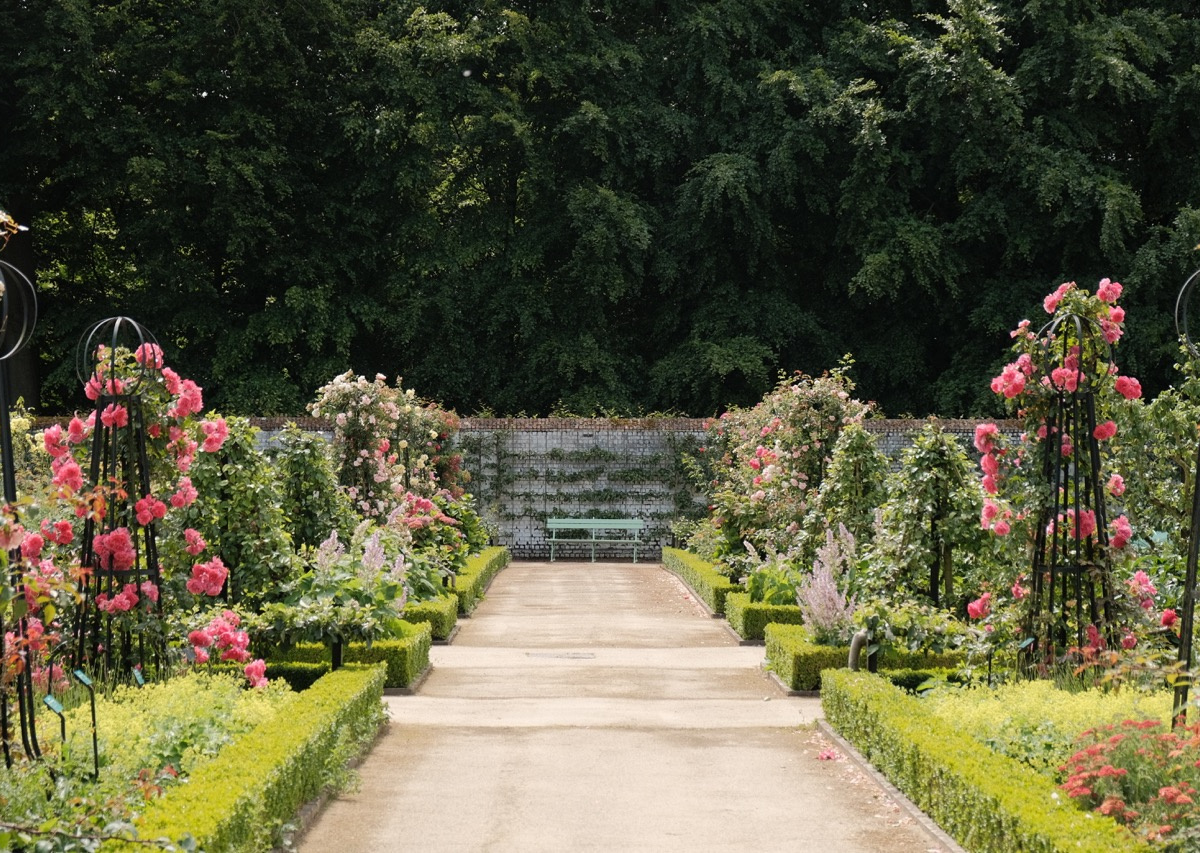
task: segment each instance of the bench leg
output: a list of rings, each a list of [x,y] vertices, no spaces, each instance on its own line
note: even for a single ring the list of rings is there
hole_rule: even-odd
[[[549,539],[550,549],[550,561],[554,563],[555,555],[555,542],[552,538],[550,541]]]

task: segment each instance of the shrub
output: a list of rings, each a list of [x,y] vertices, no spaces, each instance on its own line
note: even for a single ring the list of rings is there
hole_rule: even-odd
[[[816,644],[811,633],[805,626],[776,624],[768,624],[765,630],[767,668],[776,674],[789,689],[808,691],[822,689],[822,670],[847,667],[849,654],[848,646],[829,646]],[[880,651],[879,666],[880,670],[905,669],[922,669],[959,666],[965,657],[959,652],[934,653],[930,652],[911,652],[889,647]]]
[[[287,709],[289,725],[266,722],[222,751],[218,757],[193,773],[190,782],[151,802],[137,823],[139,837],[180,839],[190,835],[200,850],[255,851],[269,849],[277,842],[282,825],[291,820],[302,805],[316,797],[330,780],[341,774],[347,744],[365,744],[382,723],[383,667],[345,668],[324,677],[295,698]],[[136,849],[134,844],[117,844],[112,849]]]
[[[968,849],[982,853],[1015,851],[1132,851],[1149,849],[1108,817],[1082,813],[1055,789],[1054,783],[1012,759],[992,753],[963,732],[927,714],[919,698],[910,696],[884,679],[866,672],[828,671],[822,674],[822,705],[826,719],[911,800]]]
[[[775,623],[798,625],[803,621],[799,605],[754,603],[749,593],[732,592],[725,596],[725,614],[731,628],[744,640],[760,641],[764,639],[764,630],[768,624]]]
[[[455,591],[458,597],[459,612],[464,615],[469,614],[482,598],[488,586],[497,574],[510,563],[511,556],[507,549],[499,546],[493,546],[467,558],[466,566],[460,570],[455,579]]]
[[[429,654],[432,642],[431,626],[426,622],[414,625],[402,621],[399,625],[399,635],[396,639],[378,640],[369,645],[362,643],[351,643],[344,647],[342,660],[346,663],[372,664],[379,663],[386,664],[385,688],[405,688],[416,682],[429,666]],[[317,643],[300,643],[293,647],[272,656],[271,663],[284,662],[303,662],[329,665],[327,648]]]
[[[662,548],[662,561],[665,568],[677,575],[709,609],[715,615],[724,615],[726,595],[739,590],[739,586],[720,573],[713,564],[694,554],[680,549],[666,547]]]
[[[425,622],[431,625],[433,639],[438,640],[447,640],[456,626],[459,605],[457,596],[448,593],[429,600],[417,602],[410,601],[406,604],[401,618],[406,622],[414,624]]]

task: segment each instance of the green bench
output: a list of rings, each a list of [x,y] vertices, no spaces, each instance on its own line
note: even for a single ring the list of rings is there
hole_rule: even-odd
[[[645,527],[645,522],[639,519],[593,518],[549,518],[546,522],[550,547],[550,561],[554,562],[556,545],[561,543],[586,544],[590,546],[591,561],[595,563],[596,545],[632,546],[633,551],[633,562],[637,562],[638,547],[643,544],[638,536]]]

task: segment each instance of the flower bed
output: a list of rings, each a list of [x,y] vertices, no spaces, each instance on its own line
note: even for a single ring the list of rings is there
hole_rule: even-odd
[[[214,760],[198,768],[187,785],[169,790],[165,796],[152,801],[136,824],[140,839],[192,837],[198,850],[253,851],[270,849],[278,840],[281,825],[291,821],[302,805],[318,796],[332,774],[336,774],[349,755],[350,746],[368,742],[382,721],[381,702],[385,671],[381,666],[345,667],[323,677],[309,689],[297,695],[286,710],[288,725],[268,721],[226,748]],[[144,844],[112,843],[111,850],[143,850]]]
[[[823,710],[827,720],[900,790],[964,846],[976,853],[1024,851],[1133,851],[1150,849],[1112,819],[1078,810],[1056,787],[1054,782],[1012,758],[993,753],[964,732],[929,713],[920,700],[905,693],[885,680],[867,673],[828,670],[821,675]]]

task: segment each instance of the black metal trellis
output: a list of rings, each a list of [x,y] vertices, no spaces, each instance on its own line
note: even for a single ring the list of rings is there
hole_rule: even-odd
[[[1191,522],[1183,597],[1180,607],[1180,633],[1177,652],[1177,660],[1185,669],[1175,687],[1173,707],[1174,711],[1173,726],[1185,725],[1191,673],[1193,665],[1193,639],[1198,557],[1200,553],[1200,444],[1198,444],[1192,491]],[[1193,343],[1188,332],[1187,311],[1193,287],[1200,279],[1200,270],[1196,270],[1185,282],[1177,298],[1175,313],[1176,330],[1193,356],[1200,357],[1200,352]]]
[[[1109,346],[1094,320],[1070,313],[1053,320],[1038,335],[1045,342],[1037,375],[1048,377],[1054,395],[1043,424],[1041,478],[1047,491],[1035,535],[1031,599],[1026,636],[1033,640],[1025,649],[1032,667],[1050,667],[1071,648],[1085,648],[1095,641],[1087,632],[1091,625],[1107,645],[1115,642],[1111,561],[1108,554],[1107,514],[1096,429],[1095,380],[1108,372],[1111,361]]]
[[[32,334],[37,320],[36,292],[31,282],[18,268],[0,259],[0,408],[0,464],[4,500],[7,507],[15,505],[17,498],[10,413],[10,388],[8,360],[25,346]],[[37,759],[41,753],[37,738],[34,689],[26,644],[28,618],[21,616],[13,627],[19,652],[26,656],[26,664],[12,677],[22,744],[26,755]],[[12,740],[8,693],[0,688],[0,737],[6,766],[12,766]],[[0,249],[4,248],[11,236],[26,229],[18,224],[4,211],[0,209]],[[10,580],[14,591],[20,592],[21,579],[19,568],[13,568]],[[5,681],[4,650],[0,647],[0,685]],[[0,610],[0,644],[5,636],[4,612]],[[19,565],[19,551],[14,551],[10,565]]]
[[[161,669],[166,660],[165,638],[144,630],[135,630],[100,609],[98,596],[114,597],[129,583],[140,591],[145,580],[160,588],[162,584],[153,522],[143,525],[136,522],[136,502],[152,493],[141,385],[151,373],[161,369],[156,364],[130,363],[131,354],[158,343],[143,326],[127,317],[114,317],[95,323],[81,338],[77,352],[77,372],[81,382],[94,384],[95,406],[89,469],[89,480],[102,489],[103,511],[86,516],[82,538],[82,565],[91,568],[78,614],[72,629],[73,665],[120,677],[130,675],[137,668]],[[113,556],[103,557],[96,548],[97,537],[122,529],[127,532],[135,554],[128,565],[118,565]],[[134,613],[160,621],[162,603],[140,593]],[[112,407],[122,407],[128,418],[123,424],[105,422],[104,413]]]

